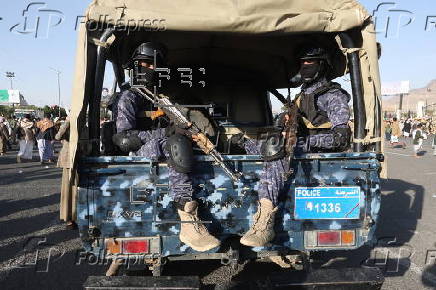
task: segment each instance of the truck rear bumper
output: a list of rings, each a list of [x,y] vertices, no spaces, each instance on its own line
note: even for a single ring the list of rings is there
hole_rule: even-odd
[[[106,277],[104,276],[89,276],[84,285],[84,289],[89,290],[97,290],[108,289],[112,290],[117,289],[136,289],[171,290],[177,289],[196,290],[200,290],[200,281],[198,277],[190,276],[171,276],[149,277],[127,276]]]
[[[310,289],[361,290],[381,289],[384,281],[384,277],[378,268],[346,268],[344,269],[321,269],[310,272],[300,271],[295,271],[284,273],[273,274],[265,279],[260,280],[235,282],[228,285],[228,289],[257,289],[262,290],[271,289]],[[194,276],[152,277],[123,276],[117,277],[104,277],[90,276],[83,286],[86,290],[104,289],[157,289],[161,290],[178,289],[201,289],[200,279]],[[221,287],[223,290],[227,287]]]
[[[267,281],[254,281],[242,286],[241,289],[248,285],[248,289],[315,289],[356,290],[381,289],[384,281],[383,273],[377,268],[345,268],[343,269],[323,269],[315,270],[311,272],[297,271],[290,273],[283,273],[273,274],[268,277]]]

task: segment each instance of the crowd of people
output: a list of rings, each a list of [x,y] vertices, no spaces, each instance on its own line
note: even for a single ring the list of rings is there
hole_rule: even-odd
[[[406,144],[405,140],[410,138],[412,141],[415,157],[419,158],[419,153],[422,149],[423,141],[429,138],[430,135],[434,135],[433,136],[432,146],[434,150],[434,155],[436,155],[436,120],[427,116],[422,118],[403,118],[399,120],[395,117],[390,119],[385,120],[385,137],[387,142],[388,140],[391,147],[402,146],[400,147],[406,148]]]
[[[36,144],[41,164],[53,164],[55,161],[54,146],[55,142],[61,142],[62,146],[57,163],[57,167],[63,168],[63,172],[64,176],[68,176],[69,162],[68,156],[69,138],[69,118],[54,118],[53,121],[49,114],[45,114],[43,118],[36,118],[26,113],[22,118],[0,116],[0,155],[4,156],[7,151],[12,149],[14,145],[18,146],[17,162],[20,163],[33,161],[33,151]],[[60,213],[60,219],[66,223],[67,229],[74,229],[78,227],[75,222],[75,198],[69,189],[65,187],[66,183],[62,183],[64,188],[61,190]]]
[[[55,137],[65,119],[59,118],[52,119],[49,114],[45,114],[43,118],[36,118],[28,114],[27,114],[20,118],[13,116],[7,118],[3,116],[0,116],[0,155],[4,156],[8,150],[12,150],[12,145],[17,145],[19,148],[17,156],[17,163],[33,161],[33,150],[36,144],[38,149],[40,162],[42,164],[50,164],[55,162],[54,151],[54,144],[56,141]]]

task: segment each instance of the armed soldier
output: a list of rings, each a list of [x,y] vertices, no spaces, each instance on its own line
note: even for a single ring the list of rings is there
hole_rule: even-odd
[[[155,127],[153,122],[161,122],[165,114],[162,110],[152,111],[155,105],[140,91],[141,87],[150,91],[156,86],[158,80],[156,66],[163,67],[166,62],[166,48],[159,44],[147,42],[140,45],[135,51],[128,65],[132,87],[123,91],[114,102],[113,113],[116,124],[117,133],[113,138],[114,143],[125,153],[132,152],[138,156],[143,156],[155,160],[166,158],[169,164],[169,172],[170,192],[178,209],[181,222],[180,240],[197,251],[207,251],[220,245],[220,241],[211,235],[197,215],[198,204],[193,198],[193,192],[191,176],[193,164],[193,156],[192,141],[196,141],[197,136],[188,134],[186,128],[180,128],[177,123]],[[215,134],[212,124],[201,112],[182,108],[186,117],[204,132],[212,136]]]
[[[253,217],[253,223],[250,229],[240,240],[241,244],[253,247],[259,247],[264,246],[273,240],[275,236],[274,229],[275,215],[278,210],[278,201],[280,193],[287,190],[284,186],[289,177],[291,159],[294,152],[304,153],[311,152],[336,152],[346,150],[350,144],[351,131],[348,125],[350,114],[348,103],[350,99],[349,94],[341,88],[339,84],[329,81],[332,69],[327,51],[322,48],[314,46],[305,46],[299,55],[300,65],[300,74],[303,82],[302,91],[290,107],[295,108],[294,112],[283,113],[276,124],[277,130],[268,135],[267,140],[259,140],[247,139],[240,135],[235,136],[232,141],[244,148],[248,154],[261,154],[265,160],[260,179],[258,210]],[[292,148],[285,148],[289,138],[296,138],[292,143]],[[298,126],[298,130],[291,130],[292,134],[286,133],[287,128]]]
[[[303,152],[338,152],[347,150],[350,144],[351,130],[348,124],[350,120],[350,110],[348,104],[351,98],[349,94],[337,83],[331,82],[332,69],[330,58],[327,51],[324,48],[308,45],[302,49],[300,56],[300,72],[303,82],[302,91],[297,97],[295,101],[299,109],[299,127],[298,131],[299,141],[299,146]]]

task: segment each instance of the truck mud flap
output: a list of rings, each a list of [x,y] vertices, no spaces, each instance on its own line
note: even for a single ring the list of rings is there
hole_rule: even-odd
[[[267,279],[256,281],[237,283],[226,289],[248,289],[252,290],[289,289],[317,289],[328,290],[332,289],[339,290],[366,290],[381,289],[384,281],[383,273],[377,268],[347,268],[343,269],[323,269],[315,270],[311,272],[297,271],[289,273],[279,273],[269,275]]]
[[[131,276],[116,276],[112,277],[98,276],[89,276],[84,285],[84,289],[89,290],[100,289],[142,289],[165,290],[183,289],[186,290],[200,290],[200,281],[198,277],[192,276],[177,276],[169,277],[165,276],[155,277],[149,276],[145,277]]]

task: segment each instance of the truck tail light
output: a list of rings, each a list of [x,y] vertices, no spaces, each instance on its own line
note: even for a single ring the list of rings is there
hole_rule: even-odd
[[[121,242],[118,241],[114,239],[110,239],[106,241],[106,249],[108,254],[120,254],[121,252]]]
[[[341,244],[341,235],[340,231],[330,231],[326,232],[318,232],[317,235],[318,246],[337,246]]]
[[[341,241],[342,245],[348,245],[346,246],[354,245],[355,243],[355,231],[341,231]]]
[[[118,239],[113,238],[111,239],[107,239],[105,242],[107,254],[111,255],[118,254],[148,254],[150,251],[150,241],[147,239],[122,239],[124,238]]]
[[[149,244],[148,240],[126,240],[122,242],[122,250],[123,254],[131,254],[148,253],[149,251]]]
[[[324,230],[326,231],[306,231],[304,237],[305,235],[305,245],[307,248],[330,247],[335,248],[356,246],[356,230],[336,230],[330,231]]]

